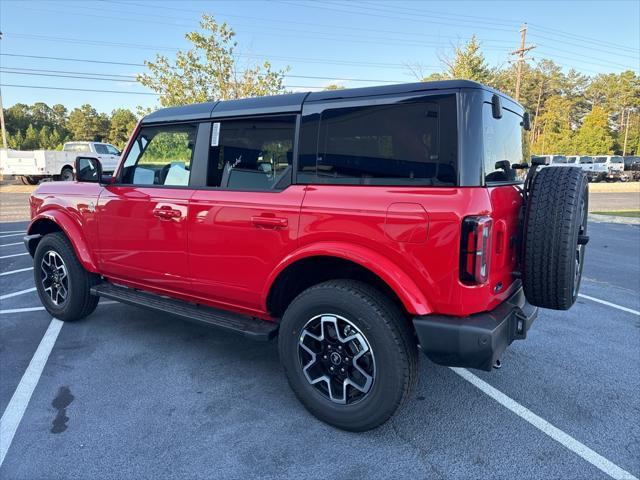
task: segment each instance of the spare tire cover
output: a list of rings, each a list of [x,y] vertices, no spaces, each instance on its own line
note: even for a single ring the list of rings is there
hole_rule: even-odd
[[[588,191],[588,183],[585,173],[578,167],[552,167],[543,168],[536,173],[531,184],[527,202],[524,222],[522,259],[523,265],[522,273],[524,293],[530,303],[539,307],[560,310],[567,310],[574,304],[579,290],[587,241]]]

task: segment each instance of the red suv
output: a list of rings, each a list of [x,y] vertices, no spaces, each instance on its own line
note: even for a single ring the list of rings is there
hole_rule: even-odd
[[[520,105],[501,93],[471,81],[442,81],[215,102],[163,109],[144,117],[133,133],[114,176],[103,176],[98,159],[87,157],[76,158],[77,181],[42,184],[30,198],[32,219],[25,242],[34,260],[35,283],[44,306],[54,317],[73,322],[93,312],[100,296],[153,309],[267,341],[278,336],[280,358],[292,389],[314,416],[347,430],[366,430],[385,422],[406,399],[417,376],[418,348],[438,364],[491,370],[512,340],[524,338],[539,308],[567,309],[576,301],[586,245],[587,181],[580,169],[528,165],[527,132],[529,118]]]

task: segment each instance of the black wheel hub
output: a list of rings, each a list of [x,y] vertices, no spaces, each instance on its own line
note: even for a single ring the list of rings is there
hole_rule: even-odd
[[[54,305],[59,306],[65,303],[68,296],[69,286],[69,282],[67,270],[65,263],[57,252],[50,250],[45,253],[41,262],[41,281],[44,292],[49,298]]]
[[[361,400],[370,392],[375,378],[375,363],[373,353],[366,338],[358,328],[343,317],[331,314],[326,314],[313,317],[302,330],[298,344],[298,352],[300,363],[307,381],[325,397],[335,403],[344,404],[351,404]]]

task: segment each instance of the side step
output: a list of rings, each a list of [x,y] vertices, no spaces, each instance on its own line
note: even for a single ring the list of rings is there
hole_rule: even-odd
[[[278,323],[266,321],[256,318],[170,298],[130,288],[115,285],[108,282],[104,282],[91,288],[92,294],[124,303],[168,313],[188,320],[239,333],[254,340],[267,341],[277,336]]]

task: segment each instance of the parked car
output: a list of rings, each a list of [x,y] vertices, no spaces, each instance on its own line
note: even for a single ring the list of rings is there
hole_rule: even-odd
[[[523,143],[530,120],[521,105],[505,95],[475,82],[457,80],[306,93],[206,103],[162,109],[143,118],[133,133],[114,176],[102,175],[101,162],[91,156],[77,157],[77,183],[44,183],[31,195],[31,220],[25,242],[34,262],[34,277],[40,299],[49,313],[64,321],[78,321],[94,311],[100,296],[164,312],[262,340],[278,337],[279,356],[293,391],[310,412],[329,424],[352,431],[370,430],[386,421],[408,399],[418,376],[418,350],[437,364],[491,370],[511,343],[525,338],[539,308],[570,309],[578,295],[587,240],[587,180],[580,168],[539,168],[546,160],[537,160],[529,167]]]
[[[603,179],[607,181],[628,181],[629,177],[628,174],[624,173],[624,161],[622,156],[610,155],[604,156],[594,156],[594,164],[598,166],[604,165],[605,174]]]
[[[624,170],[639,171],[640,171],[640,156],[625,156],[623,157],[624,163]]]
[[[105,172],[113,172],[118,164],[120,152],[116,147],[108,143],[96,142],[68,142],[63,145],[63,150],[46,150],[24,151],[5,149],[0,150],[0,175],[13,175],[19,177],[23,183],[34,185],[44,179],[50,179],[67,181],[73,180],[75,159],[79,153],[90,154],[100,160]]]

